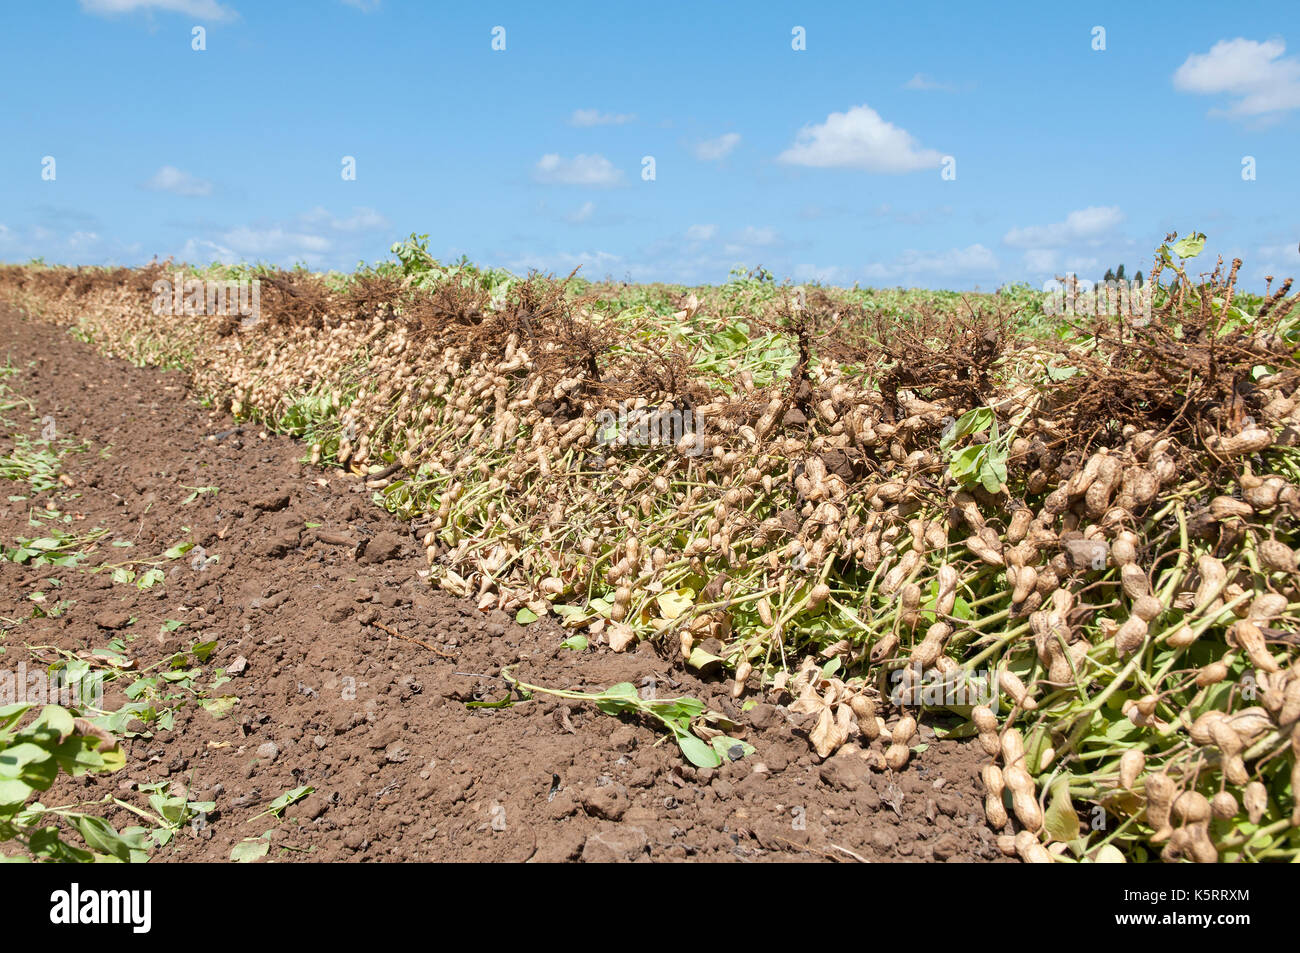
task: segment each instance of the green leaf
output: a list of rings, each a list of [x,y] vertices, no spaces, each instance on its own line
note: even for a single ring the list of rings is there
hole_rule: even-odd
[[[561,647],[569,650],[581,652],[586,650],[589,644],[587,637],[581,634],[576,634],[566,639],[561,643]]]
[[[539,617],[537,614],[527,607],[521,607],[516,614],[515,621],[521,625],[527,625],[537,621]]]
[[[269,842],[260,838],[242,840],[232,848],[230,854],[230,860],[239,863],[251,863],[266,856],[270,846]]]
[[[630,681],[613,685],[598,695],[592,696],[592,700],[600,711],[607,714],[616,714],[641,708],[642,702],[634,685]]]
[[[193,681],[198,676],[202,674],[202,670],[197,668],[191,668],[182,670],[162,672],[158,675],[162,680],[172,683],[177,683]]]
[[[66,709],[56,705],[46,705],[31,727],[47,727],[52,731],[56,732],[60,740],[74,733],[75,727],[73,715]]]
[[[129,840],[117,832],[115,828],[104,819],[93,816],[80,816],[75,819],[76,825],[88,847],[99,853],[109,855],[124,863],[130,863],[134,858],[132,853],[144,850],[143,838]]]
[[[0,731],[7,728],[22,718],[22,716],[34,706],[28,703],[15,703],[0,707]]]
[[[94,735],[73,734],[51,749],[56,763],[66,773],[75,777],[89,772],[100,773],[109,773],[117,770],[125,764],[125,756],[120,747],[111,748],[100,752],[101,739]]]
[[[52,781],[56,771],[51,771],[53,754],[45,746],[28,741],[23,741],[0,750],[0,777],[9,778],[27,778],[43,789],[47,786],[39,783],[47,778]],[[51,762],[49,768],[46,767],[47,762]]]
[[[696,699],[688,697],[682,697],[674,699],[656,700],[642,703],[654,714],[664,720],[673,724],[682,729],[688,728],[691,720],[703,714],[705,710],[704,703]]]
[[[712,738],[710,744],[714,750],[723,761],[735,761],[754,754],[755,750],[753,746],[742,740],[723,735]]]
[[[155,568],[151,568],[140,577],[136,582],[137,587],[143,590],[147,590],[157,583],[162,582],[165,578],[165,574],[159,569]]]
[[[949,475],[958,482],[968,482],[972,475],[978,471],[985,453],[985,445],[973,445],[954,454],[951,458],[949,464]]]
[[[164,558],[171,559],[177,559],[184,555],[194,548],[195,544],[191,541],[185,541],[172,546],[163,553]]]
[[[202,707],[217,720],[226,717],[239,702],[239,697],[226,695],[213,699],[205,699],[201,701]]]
[[[1127,862],[1122,852],[1112,844],[1105,844],[1098,850],[1094,859],[1094,863],[1115,863],[1122,864]]]
[[[697,646],[692,649],[687,661],[687,666],[698,671],[702,671],[722,665],[725,660]]]
[[[0,777],[0,817],[6,813],[5,807],[17,808],[22,806],[36,789],[21,779]]]
[[[1069,794],[1069,776],[1062,776],[1051,787],[1050,802],[1044,814],[1044,827],[1052,840],[1067,843],[1079,838],[1079,819]]]
[[[946,430],[941,438],[940,445],[941,450],[947,451],[961,438],[988,430],[994,421],[994,415],[992,409],[985,407],[980,407],[967,412]]]
[[[686,613],[694,604],[695,592],[687,587],[658,594],[656,600],[661,614],[665,619],[674,620]]]
[[[998,493],[1007,479],[1006,453],[992,448],[985,456],[980,468],[978,476],[979,481],[989,493]]]
[[[300,786],[278,797],[270,804],[266,810],[253,817],[250,821],[269,814],[279,817],[285,808],[313,792],[314,788],[310,786]]]
[[[1049,364],[1045,369],[1047,377],[1052,381],[1057,382],[1065,381],[1079,373],[1079,369],[1072,366],[1057,367],[1054,365]]]
[[[674,733],[679,746],[685,757],[697,767],[716,768],[722,763],[722,758],[713,747],[688,731],[678,730]]]
[[[1206,245],[1206,234],[1195,232],[1190,236],[1180,239],[1173,244],[1172,251],[1181,258],[1188,259],[1198,256]]]
[[[59,837],[59,828],[51,826],[34,832],[29,837],[28,846],[34,856],[46,857],[54,861],[84,863],[93,861],[94,855],[90,852],[64,843]]]

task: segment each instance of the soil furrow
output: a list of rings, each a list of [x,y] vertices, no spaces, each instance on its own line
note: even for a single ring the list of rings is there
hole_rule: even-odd
[[[154,853],[154,860],[228,860],[236,844],[265,837],[269,860],[964,860],[1000,858],[984,820],[976,748],[919,731],[923,749],[902,773],[874,772],[850,745],[823,763],[809,749],[806,720],[764,700],[743,712],[729,697],[730,680],[699,678],[645,642],[629,655],[561,648],[568,633],[545,621],[525,627],[429,588],[423,552],[411,530],[374,506],[360,480],[308,465],[304,446],[201,406],[183,376],[107,359],[59,329],[0,307],[0,341],[14,371],[3,383],[22,400],[4,410],[0,455],[45,433],[67,479],[42,493],[22,482],[6,483],[0,510],[0,545],[58,533],[78,541],[76,565],[0,565],[0,668],[12,670],[77,655],[99,667],[116,639],[125,673],[106,684],[105,709],[152,697],[161,716],[127,724],[127,768],[111,776],[60,781],[42,800],[47,804],[94,801],[110,795],[145,809],[151,784],[216,804]],[[469,709],[465,703],[505,697],[499,673],[506,664],[533,685],[594,690],[625,680],[663,696],[692,695],[734,719],[757,753],[716,770],[695,770],[651,726],[543,695],[500,709]],[[264,813],[279,795],[306,786],[314,790],[277,816]],[[188,677],[141,688],[137,682],[173,666]],[[119,829],[139,819],[111,803],[102,811]],[[201,663],[189,650],[210,641],[216,646]],[[143,585],[152,568],[162,579]]]

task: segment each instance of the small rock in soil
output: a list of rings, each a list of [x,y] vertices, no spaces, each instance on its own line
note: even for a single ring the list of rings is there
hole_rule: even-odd
[[[365,547],[359,558],[359,562],[366,565],[381,563],[395,558],[402,554],[403,547],[402,540],[394,533],[385,531],[378,534],[366,543]]]
[[[820,774],[822,781],[836,789],[854,791],[866,781],[870,773],[867,761],[856,751],[841,752],[826,761],[820,768]]]
[[[266,496],[255,501],[253,504],[254,509],[270,512],[276,512],[284,509],[288,507],[290,502],[290,495],[286,492]]]
[[[588,814],[607,820],[616,821],[622,817],[628,807],[628,800],[626,795],[619,786],[610,784],[595,788],[584,795],[582,803]]]
[[[128,611],[116,609],[108,609],[98,613],[94,618],[94,623],[102,628],[113,630],[123,628],[129,623],[132,616]]]
[[[892,850],[897,843],[898,839],[897,835],[892,829],[886,828],[881,828],[874,831],[871,836],[871,845],[882,852]]]
[[[618,829],[593,833],[588,836],[583,846],[581,856],[583,861],[589,863],[611,863],[630,862],[636,859],[644,853],[648,842],[645,830],[639,827],[626,827]]]

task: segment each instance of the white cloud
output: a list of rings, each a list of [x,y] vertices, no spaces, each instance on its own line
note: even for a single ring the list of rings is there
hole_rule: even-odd
[[[11,227],[0,225],[0,246],[12,256],[16,250],[23,260],[38,255],[52,261],[73,264],[117,264],[140,259],[141,245],[137,242],[127,243],[119,240],[105,237],[96,226],[69,229],[61,226],[54,228],[36,224],[21,224]],[[62,219],[83,219],[89,222],[94,220],[92,215],[64,215]]]
[[[548,254],[527,254],[510,261],[507,266],[510,270],[520,273],[532,270],[544,272],[567,273],[580,265],[586,278],[595,279],[604,274],[606,270],[616,265],[623,260],[620,256],[602,251],[584,251],[576,253],[560,252]]]
[[[236,251],[246,256],[279,258],[296,253],[322,253],[328,251],[332,245],[327,237],[309,233],[289,231],[281,227],[257,228],[242,226],[226,231],[220,238]]]
[[[1261,42],[1239,38],[1218,41],[1207,54],[1191,54],[1173,74],[1173,86],[1180,91],[1205,95],[1224,94],[1235,99],[1225,114],[1235,117],[1269,116],[1300,107],[1300,58],[1283,58],[1285,43],[1280,37]]]
[[[571,159],[566,159],[557,154],[547,154],[540,159],[535,168],[535,176],[539,182],[550,184],[579,185],[605,187],[617,184],[622,176],[622,172],[603,156],[598,154],[587,155],[580,154]]]
[[[1060,255],[1057,251],[1050,249],[1030,249],[1025,252],[1023,259],[1025,270],[1031,274],[1052,273],[1058,271]]]
[[[692,150],[696,158],[705,161],[718,161],[730,154],[741,141],[741,136],[737,133],[727,133],[715,138],[697,143]]]
[[[571,125],[581,127],[592,127],[602,125],[622,125],[636,120],[635,114],[602,113],[596,109],[576,109],[572,114],[569,120]]]
[[[146,184],[146,188],[157,191],[167,192],[181,196],[194,197],[206,196],[212,193],[213,187],[211,182],[201,179],[170,165],[163,165]]]
[[[194,264],[218,262],[225,264],[237,264],[242,257],[230,248],[208,240],[191,238],[185,244],[177,257],[182,261]]]
[[[876,218],[887,219],[896,224],[909,225],[928,225],[951,218],[954,210],[952,206],[946,205],[906,210],[896,208],[889,203],[884,203],[871,210],[870,214]]]
[[[1103,267],[1099,258],[1091,256],[1065,255],[1058,250],[1040,248],[1027,250],[1023,257],[1023,267],[1025,272],[1032,277],[1073,273],[1085,278],[1095,278],[1100,276]]]
[[[766,247],[776,244],[780,238],[774,227],[769,226],[759,227],[747,226],[738,233],[735,239],[736,243],[742,246]]]
[[[1069,213],[1063,222],[1041,225],[1011,228],[1003,237],[1004,243],[1013,247],[1032,248],[1049,248],[1060,247],[1073,242],[1096,240],[1106,235],[1124,220],[1123,214],[1118,206],[1098,207],[1094,206]]]
[[[205,20],[218,21],[235,19],[238,15],[234,10],[214,0],[80,0],[81,7],[85,12],[103,16],[127,14],[143,11],[151,12],[155,11],[179,13]]]
[[[352,264],[368,250],[374,251],[374,234],[392,227],[386,217],[373,208],[356,206],[346,216],[338,216],[320,205],[285,222],[265,222],[228,228],[213,234],[189,238],[176,257],[191,262],[221,261],[227,263],[256,260],[285,265],[303,262],[312,267],[341,267]]]
[[[918,72],[904,84],[903,89],[922,91],[933,91],[952,92],[956,91],[956,87],[951,84],[938,81],[923,73]]]
[[[1258,255],[1262,258],[1272,260],[1291,261],[1300,265],[1300,248],[1295,244],[1259,246]]]
[[[909,283],[921,278],[936,278],[951,279],[965,277],[990,277],[999,267],[997,256],[989,249],[978,243],[965,247],[936,252],[908,250],[901,253],[891,262],[878,262],[867,265],[863,272],[869,281],[877,281]]]
[[[805,126],[798,134],[794,144],[779,155],[777,160],[789,164],[825,168],[850,168],[879,173],[903,173],[939,166],[943,156],[936,150],[921,148],[910,133],[884,120],[876,111],[862,104],[842,113],[831,113],[824,123]]]
[[[811,264],[799,264],[794,267],[792,277],[798,282],[815,282],[825,285],[841,286],[851,284],[845,269],[838,266],[819,266]]]
[[[1248,261],[1252,276],[1261,281],[1266,275],[1271,275],[1276,279],[1273,287],[1276,288],[1278,282],[1287,278],[1300,278],[1300,248],[1295,244],[1259,246],[1253,261]]]
[[[686,232],[686,238],[691,241],[709,241],[716,237],[719,227],[715,224],[697,224],[689,227]]]
[[[577,209],[571,212],[566,216],[566,220],[573,224],[580,224],[588,221],[592,218],[596,207],[594,202],[589,200],[585,202]]]
[[[353,209],[353,214],[345,218],[338,218],[324,208],[319,205],[300,217],[304,223],[310,225],[324,225],[333,230],[346,232],[378,230],[388,228],[390,224],[387,218],[373,208],[365,207],[357,207]]]

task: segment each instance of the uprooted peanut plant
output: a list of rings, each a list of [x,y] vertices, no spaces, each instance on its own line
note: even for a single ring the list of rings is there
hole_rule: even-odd
[[[377,501],[421,528],[434,584],[526,621],[550,613],[616,652],[645,639],[691,663],[729,671],[735,696],[781,696],[810,720],[810,742],[822,758],[851,745],[883,771],[907,765],[917,721],[957,712],[988,754],[986,814],[1006,851],[1027,859],[1295,859],[1300,853],[1300,683],[1296,533],[1300,510],[1300,332],[1288,281],[1262,299],[1237,292],[1238,261],[1195,280],[1185,270],[1197,242],[1162,245],[1151,277],[1152,307],[1140,316],[1046,318],[1024,292],[946,300],[784,287],[749,276],[674,303],[580,282],[438,264],[416,238],[393,247],[400,261],[348,276],[218,269],[188,275],[263,279],[260,321],[151,313],[154,282],[170,277],[170,265],[119,271],[26,267],[0,269],[0,294],[123,357],[187,368],[200,392],[225,400],[233,412],[303,436],[314,461],[346,467],[368,483]]]

